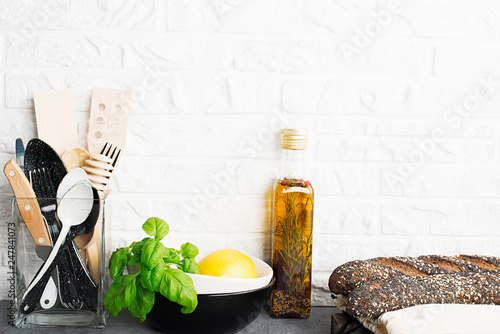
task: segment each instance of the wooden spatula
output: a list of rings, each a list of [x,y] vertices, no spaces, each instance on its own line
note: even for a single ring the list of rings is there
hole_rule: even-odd
[[[70,88],[65,89],[36,91],[34,93],[34,101],[38,134],[38,137],[50,145],[61,156],[68,150],[78,146],[78,138],[76,121],[72,93]]]
[[[121,90],[101,88],[94,88],[92,98],[89,125],[88,141],[89,151],[91,155],[101,154],[101,152],[106,143],[110,143],[122,150],[125,146],[128,122],[130,103],[130,91],[126,90]]]
[[[88,142],[90,157],[95,162],[101,162],[108,158],[114,157],[112,161],[115,166],[122,154],[118,153],[122,151],[125,145],[127,132],[130,103],[130,91],[126,90],[121,90],[101,88],[94,88],[92,98],[89,125]],[[95,282],[98,282],[100,262],[99,255],[101,241],[100,234],[102,217],[99,217],[98,223],[94,229],[93,234],[86,244],[80,246],[87,249],[88,264],[89,270]],[[110,154],[109,147],[116,149],[117,155]],[[103,171],[106,170],[111,173],[108,168],[102,167]],[[98,176],[103,173],[89,173]],[[103,195],[107,193],[107,191],[102,191]],[[92,163],[89,163],[89,167],[92,167]],[[82,240],[87,236],[82,236]],[[104,183],[109,185],[109,182]]]

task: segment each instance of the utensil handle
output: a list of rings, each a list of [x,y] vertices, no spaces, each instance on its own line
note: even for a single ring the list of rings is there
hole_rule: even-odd
[[[12,158],[4,165],[4,172],[11,186],[15,196],[20,213],[37,246],[51,246],[51,240],[41,213],[39,205],[37,201],[36,196],[27,178],[17,163]]]
[[[88,309],[93,312],[97,312],[98,302],[98,288],[96,284],[93,280],[91,276],[89,271],[85,265],[76,245],[72,239],[68,238],[65,245],[67,245],[70,256],[71,263],[73,268],[74,278],[74,283],[77,290],[78,295]]]
[[[78,295],[78,291],[74,283],[75,278],[72,266],[71,257],[71,252],[66,245],[63,245],[63,251],[59,256],[57,260],[57,272],[59,280],[59,293],[61,301],[64,307],[71,309],[79,309],[82,305],[82,301]]]
[[[48,281],[51,276],[51,272],[57,262],[52,262],[49,266],[42,271],[38,272],[36,277],[38,278],[36,283],[34,285],[30,284],[30,289],[25,292],[22,299],[20,306],[20,311],[25,314],[28,314],[35,310],[42,296],[46,285]]]
[[[72,238],[67,237],[62,247],[61,254],[58,255],[57,261],[57,265],[59,281],[59,291],[62,304],[68,308],[80,308],[82,301],[90,311],[96,312],[98,305],[98,288],[86,266]],[[58,241],[62,231],[59,233],[59,227],[53,214],[46,213],[46,218],[52,234]],[[50,203],[53,199],[40,199],[44,206]]]
[[[92,277],[98,286],[101,283],[99,282],[100,278],[100,241],[97,241],[94,243],[89,247],[84,250],[87,252],[88,269]]]
[[[70,257],[70,250],[63,245],[64,250],[62,254],[57,257],[57,272],[59,292],[60,299],[64,307],[72,309],[81,307],[82,301],[79,299],[77,289],[73,283],[75,280],[73,269]],[[45,217],[50,235],[52,236],[52,240],[57,240],[60,233],[59,225],[55,217],[56,199],[46,198],[39,198],[38,200],[40,207],[45,208],[53,207],[53,209],[48,211],[47,210],[43,212],[43,216]]]
[[[73,280],[72,273],[68,269],[70,267],[68,250],[63,247],[54,261],[46,270],[36,285],[31,288],[30,291],[25,293],[21,304],[21,312],[27,314],[32,312],[37,307],[37,303],[40,302],[40,305],[45,309],[52,308],[57,300],[57,291],[61,296],[61,303],[67,308],[80,308],[82,303],[78,298],[78,294],[76,289],[71,283]],[[56,286],[51,274],[53,271],[55,265],[58,278],[59,288]],[[42,270],[42,266],[37,274],[38,276]],[[61,265],[64,261],[65,265]]]
[[[72,237],[67,237],[63,244],[64,252],[58,256],[58,263],[59,289],[62,304],[68,308],[80,308],[82,301],[88,309],[93,312],[97,312],[98,302],[98,288],[96,284],[93,280],[74,242]],[[60,233],[58,224],[53,211],[44,213],[53,238],[59,240]],[[50,206],[54,199],[39,199],[42,207]]]
[[[27,314],[32,312],[36,307],[43,293],[44,287],[45,287],[53,269],[57,262],[55,259],[58,258],[63,249],[61,247],[69,231],[69,226],[63,225],[59,235],[47,259],[34,277],[23,296],[20,309],[22,313]]]
[[[55,304],[57,300],[58,292],[58,290],[53,278],[51,274],[51,276],[48,280],[47,284],[46,284],[41,297],[40,300],[40,304],[44,309],[48,309],[52,308]]]

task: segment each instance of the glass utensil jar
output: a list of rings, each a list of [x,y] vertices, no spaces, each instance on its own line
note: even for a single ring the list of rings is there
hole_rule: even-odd
[[[311,293],[312,247],[313,209],[314,197],[313,188],[305,172],[305,155],[307,147],[308,129],[281,129],[282,164],[280,176],[275,182],[273,191],[272,262],[276,282],[271,294],[271,316],[278,318],[306,318],[310,315]]]
[[[27,290],[36,275],[51,251],[51,246],[38,246],[34,239],[33,233],[20,210],[34,210],[39,208],[25,206],[26,201],[40,204],[40,209],[44,212],[51,207],[56,207],[58,199],[52,198],[14,198],[12,200],[12,222],[8,224],[15,230],[15,238],[12,243],[13,254],[15,258],[15,264],[12,268],[12,282],[14,282],[13,304],[11,322],[14,326],[22,328],[58,327],[73,328],[104,328],[106,324],[106,315],[103,304],[105,282],[104,249],[104,225],[105,199],[93,200],[92,206],[100,205],[100,212],[95,227],[99,242],[92,253],[88,251],[94,246],[89,244],[87,249],[78,249],[78,242],[75,243],[76,256],[69,256],[69,265],[65,273],[60,265],[64,255],[70,252],[69,247],[65,245],[65,250],[61,252],[60,257],[47,282],[44,286],[42,296],[35,299],[33,309],[28,312],[21,306]],[[93,269],[91,265],[91,257],[96,265]],[[69,284],[63,284],[62,279],[67,279]],[[45,220],[47,225],[50,220]]]

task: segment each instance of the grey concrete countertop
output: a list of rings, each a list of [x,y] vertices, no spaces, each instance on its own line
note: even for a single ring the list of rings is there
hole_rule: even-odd
[[[334,307],[313,307],[311,311],[311,316],[307,319],[275,319],[270,317],[266,310],[252,323],[240,333],[245,334],[255,333],[258,334],[324,334],[329,334],[331,331],[331,314],[334,312],[340,312]],[[0,301],[0,307],[2,315],[0,322],[0,333],[5,334],[23,333],[44,334],[61,333],[80,334],[92,332],[120,333],[121,334],[132,333],[136,334],[141,333],[162,333],[145,323],[140,323],[126,311],[122,311],[117,317],[109,317],[106,328],[93,330],[89,329],[75,329],[59,328],[43,329],[39,328],[29,329],[21,329],[11,326],[8,322],[7,314],[9,305],[9,301]]]

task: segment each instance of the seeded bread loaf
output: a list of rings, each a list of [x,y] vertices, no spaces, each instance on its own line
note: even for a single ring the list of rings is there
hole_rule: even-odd
[[[348,295],[346,305],[348,313],[355,316],[375,318],[386,312],[423,304],[500,304],[500,271],[486,271],[478,272],[464,271],[447,274],[441,274],[423,277],[409,276],[394,278],[387,281],[374,281],[358,286]]]
[[[382,257],[366,260],[359,260],[348,262],[336,268],[331,275],[329,281],[330,290],[335,294],[340,294],[346,296],[355,288],[367,282],[378,280],[386,281],[393,278],[416,277],[423,277],[441,274],[448,274],[456,272],[468,271],[473,272],[483,272],[489,270],[500,270],[500,259],[494,257],[465,255],[455,256],[446,256],[429,255],[417,257]]]

